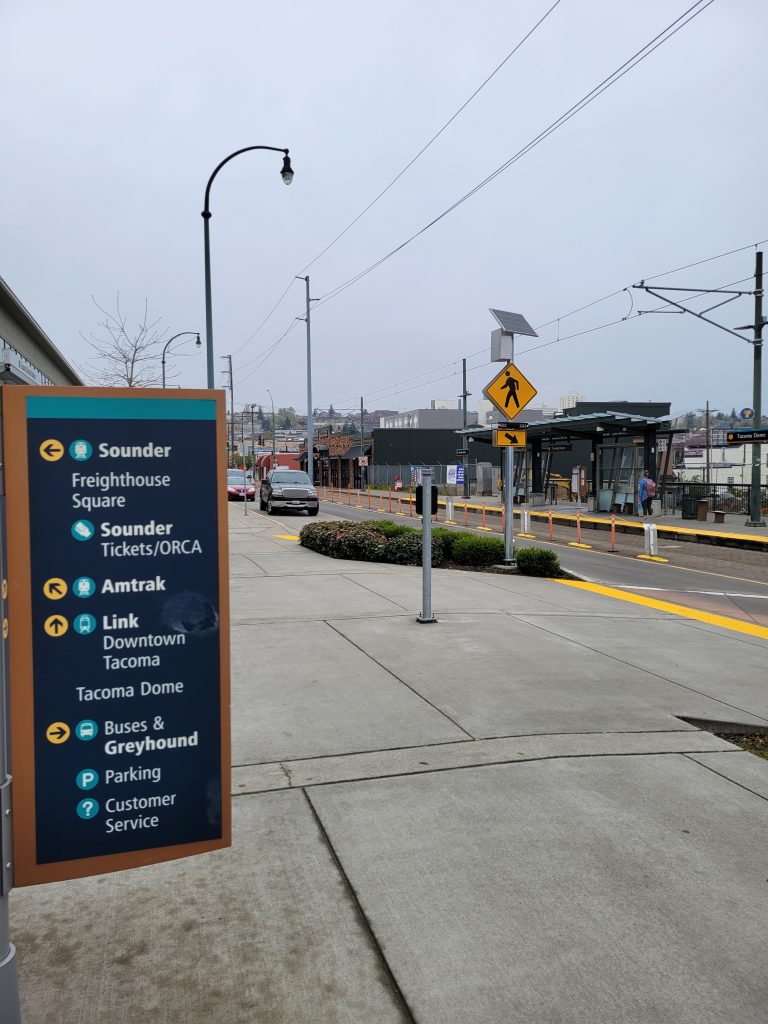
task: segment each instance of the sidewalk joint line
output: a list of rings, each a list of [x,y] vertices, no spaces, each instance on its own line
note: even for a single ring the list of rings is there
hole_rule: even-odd
[[[390,984],[395,1001],[403,1016],[406,1024],[416,1024],[416,1020],[407,1002],[370,921],[364,911],[357,892],[345,870],[338,853],[315,806],[306,790],[302,790],[305,799],[321,836],[342,879],[357,913],[359,921],[379,959],[382,969]]]
[[[713,767],[696,760],[689,755],[696,753],[738,753],[749,754],[749,751],[710,751],[706,752],[700,751],[694,751],[684,752],[682,755],[700,767],[712,772],[729,782],[765,801],[768,801],[768,797],[754,790],[742,783],[737,781],[717,770]],[[750,755],[754,757],[757,755]]]
[[[529,622],[528,624],[566,640],[595,654],[612,659],[618,663],[642,672],[687,691],[696,694],[716,703],[755,718],[768,722],[767,718],[739,706],[731,704],[723,700],[673,679],[626,661],[612,654],[598,650],[581,641],[575,640],[571,637],[564,637],[560,634],[548,629],[543,625],[539,626],[536,622]],[[683,713],[677,714],[673,713],[674,717],[683,718]],[[521,621],[528,622],[524,617]]]
[[[363,648],[344,634],[341,630],[336,628],[329,620],[322,620],[335,632],[394,679],[403,685],[422,701],[435,710],[443,717],[449,721],[470,739],[477,739],[449,715],[394,672],[379,661]]]

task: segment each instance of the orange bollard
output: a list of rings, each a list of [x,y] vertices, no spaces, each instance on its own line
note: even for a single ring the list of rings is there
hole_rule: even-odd
[[[550,508],[548,517],[549,523],[549,539],[551,543],[553,540],[553,516],[552,511]]]
[[[368,489],[368,509],[371,510],[371,490],[369,486]]]
[[[611,514],[611,551],[614,552],[616,551],[616,519],[615,514]]]
[[[464,508],[464,526],[468,525],[468,505],[465,501]]]
[[[389,512],[392,513],[392,493],[390,489],[389,492]]]
[[[580,545],[582,543],[581,528],[581,514],[580,510],[577,510],[577,541]]]

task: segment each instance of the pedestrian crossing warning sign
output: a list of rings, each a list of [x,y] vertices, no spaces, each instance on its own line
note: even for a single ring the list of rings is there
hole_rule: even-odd
[[[499,411],[506,419],[515,419],[518,413],[524,409],[536,395],[537,391],[516,366],[510,362],[504,367],[484,389],[484,395]]]

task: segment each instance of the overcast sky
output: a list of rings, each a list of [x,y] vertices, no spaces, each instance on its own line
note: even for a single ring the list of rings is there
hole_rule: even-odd
[[[215,356],[234,354],[236,406],[253,402],[306,409],[305,327],[299,322],[261,366],[264,355],[303,310],[304,284],[296,281],[265,327],[253,334],[290,281],[371,201],[459,108],[555,0],[367,0],[220,1],[3,0],[0,27],[5,43],[0,73],[2,218],[0,272],[67,358],[81,367],[89,353],[78,332],[94,330],[99,316],[90,296],[109,307],[119,289],[124,310],[137,321],[145,299],[168,333],[204,329],[202,202],[205,184],[216,164],[236,148],[259,144],[290,148],[296,177],[289,189],[280,181],[278,153],[247,153],[233,160],[216,179],[211,200]],[[535,326],[557,319],[561,338],[621,318],[632,308],[625,292],[569,318],[569,311],[652,275],[746,245],[745,251],[662,280],[674,285],[723,286],[754,272],[754,243],[767,237],[765,79],[768,6],[763,0],[718,0],[547,140],[359,283],[319,306],[313,316],[313,405],[343,408],[415,408],[461,392],[461,356],[469,356],[470,409],[496,370],[488,363],[492,306],[522,313]],[[356,225],[309,269],[312,297],[322,297],[407,239],[501,165],[689,7],[694,0],[564,0],[427,151]],[[590,399],[669,400],[676,413],[710,403],[726,410],[751,404],[752,347],[686,315],[648,315],[525,353],[559,336],[556,322],[518,344],[518,364],[548,403],[574,388]],[[173,357],[182,386],[205,387],[205,357]],[[754,303],[745,297],[719,314],[729,327],[750,322]],[[635,292],[634,310],[659,304]]]

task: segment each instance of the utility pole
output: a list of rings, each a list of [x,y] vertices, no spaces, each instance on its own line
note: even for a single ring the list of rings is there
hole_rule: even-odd
[[[709,489],[710,479],[710,440],[711,436],[710,431],[710,417],[709,402],[707,399],[705,411],[705,452],[706,456],[705,469],[705,484]]]
[[[688,313],[725,332],[753,344],[753,400],[754,416],[757,426],[761,427],[762,351],[762,334],[765,321],[763,314],[763,253],[757,250],[755,264],[755,286],[753,291],[655,286],[651,288],[642,281],[633,287],[643,290],[684,313]],[[754,323],[731,329],[704,315],[745,295],[753,295],[755,302]],[[752,467],[750,493],[750,517],[744,524],[749,527],[765,526],[761,510],[761,500],[760,461],[761,447],[759,443],[752,446]],[[708,294],[729,296],[700,312],[690,309],[681,303],[667,297],[668,292],[688,293],[689,300]],[[753,330],[753,339],[746,339],[738,331]]]
[[[313,458],[314,438],[313,409],[311,370],[311,337],[310,314],[311,307],[310,290],[310,279],[308,275],[302,278],[305,282],[306,294],[306,313],[305,318],[306,322],[307,376],[307,471],[312,483],[314,483],[314,462]]]
[[[462,361],[462,382],[463,389],[462,393],[463,405],[463,425],[465,432],[468,424],[468,418],[467,399],[470,393],[467,391],[466,368],[466,357]],[[469,460],[468,456],[461,456],[464,463],[463,495],[466,500],[470,495],[470,487],[468,469]],[[463,436],[463,442],[462,447],[468,447],[468,441],[466,432]]]
[[[254,413],[255,403],[251,403],[250,407],[251,415],[251,446],[252,464],[251,471],[255,472],[255,456],[256,438],[254,426]]]
[[[270,389],[266,389],[271,401],[272,421],[272,453],[271,468],[274,468],[275,458],[275,418],[274,401]]]
[[[364,401],[362,396],[360,402],[360,456],[363,457],[364,439]],[[360,477],[361,491],[363,488],[363,477],[362,466],[360,463]]]
[[[755,303],[753,369],[753,399],[754,417],[758,430],[762,425],[761,393],[762,387],[762,333],[764,324],[763,313],[763,252],[757,252],[755,271]],[[756,527],[766,525],[762,518],[761,485],[760,477],[762,445],[752,443],[752,467],[750,497],[751,498],[750,519],[745,525]]]
[[[234,392],[232,362],[232,355],[220,357],[228,361],[229,386],[230,398],[230,457],[227,465],[231,468],[234,464],[235,440],[235,417]]]

